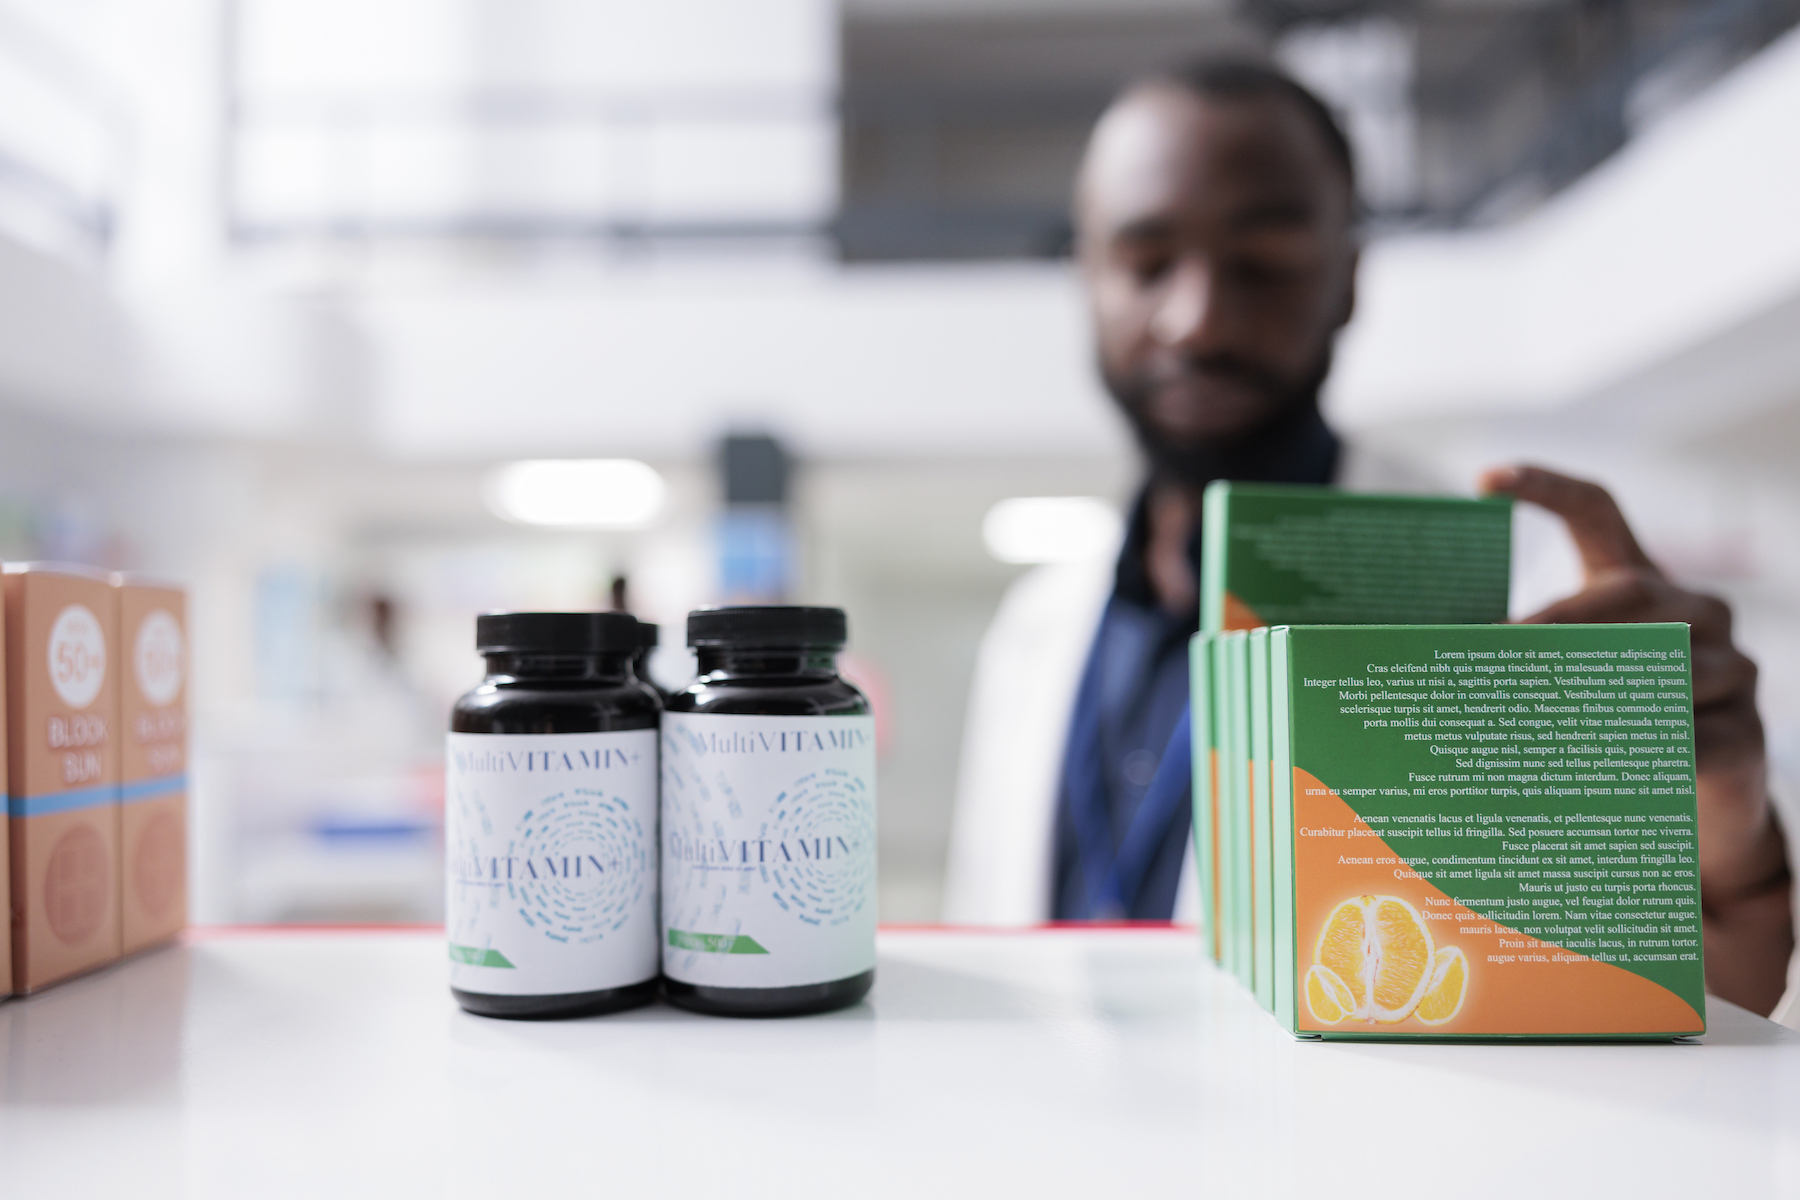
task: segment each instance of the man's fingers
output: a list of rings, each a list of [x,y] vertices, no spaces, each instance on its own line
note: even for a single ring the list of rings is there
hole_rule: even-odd
[[[1766,752],[1763,729],[1755,707],[1753,693],[1741,693],[1726,701],[1705,706],[1696,700],[1695,726],[1696,768],[1702,774],[1760,765]]]
[[[1693,652],[1691,671],[1693,699],[1696,709],[1743,697],[1749,697],[1753,711],[1757,672],[1754,662],[1730,645],[1701,645],[1696,643]]]
[[[1730,645],[1732,626],[1730,608],[1713,596],[1690,592],[1671,583],[1652,568],[1612,569],[1594,574],[1582,590],[1522,619],[1520,623],[1547,624],[1582,623],[1677,622],[1692,625],[1695,645],[1716,643]]]
[[[1694,702],[1697,708],[1738,696],[1754,696],[1756,666],[1735,648],[1732,642],[1730,608],[1717,598],[1683,590],[1648,569],[1605,571],[1587,588],[1522,619],[1521,623],[1548,624],[1597,624],[1635,622],[1678,622],[1691,626],[1691,670]]]
[[[1484,473],[1478,484],[1484,493],[1504,493],[1544,508],[1563,518],[1575,542],[1589,576],[1611,568],[1653,566],[1640,547],[1612,496],[1599,485],[1539,468],[1521,465],[1494,469]]]
[[[1658,599],[1653,586],[1654,580],[1634,572],[1615,572],[1595,580],[1583,590],[1519,620],[1523,624],[1584,624],[1638,622],[1649,620],[1687,620],[1686,615],[1652,614]]]

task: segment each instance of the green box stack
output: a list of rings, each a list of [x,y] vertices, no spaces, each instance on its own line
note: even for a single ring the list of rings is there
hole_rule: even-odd
[[[1504,626],[1510,544],[1510,502],[1354,495],[1316,488],[1215,484],[1206,495],[1201,631],[1193,643],[1196,844],[1206,948],[1292,1033],[1323,1037],[1666,1037],[1704,1030],[1687,632],[1683,625]]]

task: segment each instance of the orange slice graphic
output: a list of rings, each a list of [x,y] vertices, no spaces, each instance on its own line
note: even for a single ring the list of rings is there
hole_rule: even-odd
[[[1339,980],[1347,985],[1352,995],[1353,1009],[1360,1016],[1366,1002],[1367,986],[1364,972],[1367,942],[1367,920],[1364,902],[1371,897],[1360,897],[1343,901],[1332,910],[1322,930],[1314,957],[1315,962],[1329,969]]]
[[[1434,949],[1431,936],[1419,912],[1400,897],[1364,895],[1340,902],[1327,918],[1314,954],[1315,964],[1328,968],[1348,989],[1354,1001],[1353,1015],[1373,1022],[1392,1023],[1404,1020],[1421,1001],[1431,981]]]
[[[1466,957],[1460,948],[1446,947],[1438,950],[1433,959],[1430,983],[1424,996],[1411,1014],[1426,1025],[1442,1025],[1454,1019],[1461,1011],[1467,990],[1468,966]]]
[[[1404,1020],[1419,1003],[1428,987],[1434,950],[1431,936],[1420,914],[1410,903],[1395,896],[1372,897],[1370,923],[1374,932],[1373,967],[1370,973],[1369,1017],[1386,1024]]]
[[[1337,1024],[1353,1014],[1356,1007],[1355,998],[1347,984],[1329,966],[1315,965],[1308,970],[1305,989],[1308,1007],[1315,1019],[1325,1024]]]

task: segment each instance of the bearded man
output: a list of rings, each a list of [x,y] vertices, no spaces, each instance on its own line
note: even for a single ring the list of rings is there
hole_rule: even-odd
[[[1115,560],[1040,567],[1011,588],[982,646],[966,730],[944,910],[949,921],[1001,924],[1100,919],[1195,919],[1198,911],[1189,804],[1143,804],[1188,704],[1188,640],[1197,628],[1201,491],[1214,479],[1342,486],[1356,490],[1409,490],[1393,471],[1339,440],[1318,408],[1335,337],[1353,314],[1358,248],[1354,172],[1350,146],[1325,105],[1282,73],[1254,62],[1219,61],[1156,77],[1128,88],[1098,121],[1080,171],[1075,202],[1079,269],[1091,304],[1102,379],[1134,433],[1149,468]],[[1612,499],[1598,486],[1526,466],[1490,470],[1481,486],[1543,507],[1564,520],[1585,569],[1580,590],[1525,620],[1556,622],[1685,621],[1692,625],[1704,934],[1709,987],[1764,1014],[1781,998],[1793,941],[1787,847],[1766,793],[1762,730],[1754,702],[1755,667],[1731,644],[1730,613],[1720,601],[1679,590],[1645,557]],[[1089,890],[1126,840],[1156,847],[1120,895]]]

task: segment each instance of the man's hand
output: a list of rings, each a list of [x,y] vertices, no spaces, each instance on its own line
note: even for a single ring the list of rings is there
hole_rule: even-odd
[[[1781,996],[1794,939],[1786,847],[1767,794],[1763,729],[1755,704],[1756,666],[1731,643],[1731,611],[1722,601],[1676,587],[1644,554],[1611,496],[1601,486],[1528,466],[1491,469],[1479,482],[1484,493],[1506,493],[1563,517],[1581,555],[1585,577],[1582,591],[1523,619],[1529,623],[1681,622],[1691,626],[1691,666],[1695,723],[1701,886],[1707,984],[1714,993],[1760,1013],[1769,1013]]]

